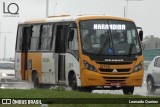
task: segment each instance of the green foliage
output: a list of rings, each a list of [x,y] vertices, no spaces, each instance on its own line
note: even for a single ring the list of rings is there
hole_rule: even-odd
[[[41,98],[49,98],[45,100],[48,102],[53,101],[53,100],[57,102],[59,99],[63,101],[70,99],[71,100],[69,104],[56,104],[46,103],[50,105],[47,107],[118,107],[134,107],[132,106],[141,107],[159,107],[160,105],[158,104],[123,104],[121,103],[119,104],[116,102],[112,104],[101,104],[96,103],[97,98],[98,99],[101,99],[105,101],[105,98],[108,98],[108,101],[105,102],[113,102],[112,99],[111,98],[119,99],[116,101],[119,101],[124,98],[124,99],[129,98],[127,99],[134,98],[160,98],[158,97],[141,96],[137,95],[117,95],[105,94],[89,93],[74,91],[66,91],[62,88],[61,90],[61,87],[58,87],[54,89],[32,89],[28,90],[18,89],[0,89],[0,98],[36,98],[34,99]],[[3,107],[41,107],[41,105],[4,105],[0,105],[0,107],[2,106]],[[94,102],[90,104],[83,103],[85,104],[77,103],[79,104],[76,104],[74,103],[75,99],[80,100],[85,102],[89,99],[90,99]],[[110,98],[111,100],[109,100]]]
[[[148,96],[132,95],[119,95],[105,94],[91,93],[75,91],[64,91],[66,90],[60,87],[58,87],[54,89],[29,89],[31,90],[25,89],[0,89],[0,98],[148,98]]]

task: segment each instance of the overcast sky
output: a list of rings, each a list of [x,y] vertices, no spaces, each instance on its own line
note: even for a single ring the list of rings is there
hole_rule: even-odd
[[[18,21],[33,18],[45,18],[46,16],[46,0],[0,0],[0,58],[4,57],[4,38],[6,35],[6,55],[5,57],[14,57],[16,32]],[[126,7],[127,9],[127,4],[126,0],[49,0],[49,16],[64,14],[76,15],[85,14],[101,14],[124,17],[124,7]],[[149,35],[154,35],[158,37],[160,36],[159,24],[160,22],[160,13],[159,15],[160,7],[160,0],[150,0],[134,1],[129,0],[128,5],[127,13],[127,17],[135,21],[136,25],[142,27],[144,32],[144,36]],[[14,13],[17,9],[17,5],[11,3],[15,3],[18,5],[19,9],[18,13],[19,13],[18,17],[9,17],[5,15],[7,15],[4,11],[4,3],[5,5],[5,12],[7,12],[8,6],[10,11],[10,12]]]

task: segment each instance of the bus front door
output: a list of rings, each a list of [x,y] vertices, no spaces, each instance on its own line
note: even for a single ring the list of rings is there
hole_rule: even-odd
[[[28,48],[28,44],[30,32],[30,27],[25,27],[23,28],[23,32],[22,47],[21,62],[21,68],[22,80],[24,80],[28,79],[27,72],[27,58]]]
[[[65,76],[65,60],[66,44],[66,40],[65,38],[68,30],[66,24],[65,26],[61,25],[57,25],[56,37],[55,46],[55,53],[57,57],[54,59],[57,61],[56,66],[57,70],[56,68],[57,73],[56,74],[58,78],[57,79],[58,83],[65,82],[66,77]]]

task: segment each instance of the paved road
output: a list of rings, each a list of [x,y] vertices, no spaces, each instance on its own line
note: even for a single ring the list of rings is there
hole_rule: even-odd
[[[1,88],[4,89],[29,89],[33,88],[33,84],[26,82],[18,82],[14,84],[2,84]],[[142,87],[135,87],[134,94],[135,95],[150,96],[160,96],[160,89],[157,89],[155,94],[152,95],[147,93],[146,84],[145,79],[146,81],[146,77],[144,77],[144,81]],[[123,91],[121,90],[94,90],[93,93],[96,93],[105,94],[103,93],[108,94],[123,94]],[[70,88],[67,88],[67,90],[70,90]]]
[[[144,78],[143,81],[144,79],[142,87],[135,87],[134,94],[135,95],[151,96],[160,96],[160,89],[157,89],[155,94],[148,94],[146,87],[146,80],[145,82],[147,73],[147,67],[148,65],[145,66]],[[23,81],[22,82],[18,82],[14,84],[2,84],[0,88],[4,89],[8,88],[6,89],[29,89],[33,88],[33,84]],[[93,93],[98,93],[102,94],[106,93],[111,94],[123,94],[123,91],[121,90],[94,90]],[[70,88],[67,88],[67,90],[70,90]]]
[[[19,81],[14,81],[14,83],[8,84],[2,84],[0,88],[5,89],[29,89],[33,88],[33,84],[31,83],[29,83],[25,81],[17,82]]]

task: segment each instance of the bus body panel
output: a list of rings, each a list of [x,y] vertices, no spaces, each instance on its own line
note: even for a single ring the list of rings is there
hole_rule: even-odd
[[[66,73],[66,80],[68,85],[68,79],[69,71],[74,71],[75,75],[76,73],[77,86],[81,86],[81,82],[80,77],[81,79],[80,74],[80,68],[79,64],[80,66],[78,59],[74,58],[76,57],[69,53],[66,53],[66,62],[65,60],[66,64],[65,63],[66,67],[65,65]]]
[[[22,60],[21,59],[21,53],[20,52],[16,52],[15,55],[15,77],[20,80],[22,80],[21,66],[21,61],[24,61]]]
[[[28,52],[27,57],[27,71],[26,80],[30,80],[28,81],[32,82],[32,72],[35,71],[38,75],[39,81],[41,84],[42,80],[42,53],[34,52]]]
[[[94,87],[99,86],[112,86],[112,84],[120,84],[117,86],[142,86],[143,78],[142,80],[143,74],[142,76],[143,72],[142,70],[138,72],[130,74],[116,75],[117,74],[113,75],[115,74],[109,75],[105,74],[101,74],[87,70],[84,69],[84,70],[81,71],[84,72],[82,76],[83,77],[82,80],[82,86],[96,86]],[[124,78],[126,79],[121,79]],[[107,79],[104,79],[105,78]],[[108,81],[110,82],[107,82]]]
[[[55,84],[56,80],[55,82],[56,79],[55,78],[56,74],[55,69],[55,62],[54,58],[53,53],[42,53],[42,83]]]
[[[138,57],[136,61],[132,61],[134,62],[132,64],[114,65],[109,65],[106,69],[117,69],[115,70],[122,69],[130,69],[129,72],[115,72],[114,74],[113,70],[111,71],[113,72],[104,72],[100,71],[100,64],[96,64],[96,62],[95,61],[91,61],[88,57],[82,56],[84,57],[80,59],[82,60],[81,67],[81,80],[82,86],[111,86],[112,83],[119,83],[121,87],[122,86],[142,86],[144,70],[144,68],[142,70],[135,72],[133,71],[134,67],[144,60],[143,55],[142,55]],[[84,68],[83,60],[87,60],[90,64],[94,65],[97,71],[96,72],[88,70]],[[144,63],[143,62],[143,67],[144,67]]]
[[[55,84],[57,82],[56,79],[55,65],[53,53],[42,53],[40,52],[36,53],[32,52],[28,54],[28,60],[32,61],[31,62],[31,69],[28,70],[28,78],[29,79],[25,78],[31,82],[32,80],[32,72],[35,71],[37,72],[39,80],[39,83],[44,84]]]

